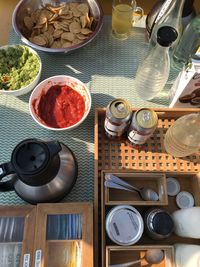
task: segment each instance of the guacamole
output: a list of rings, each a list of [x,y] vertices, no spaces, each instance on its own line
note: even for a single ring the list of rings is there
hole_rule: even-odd
[[[4,49],[0,49],[0,90],[17,90],[30,84],[34,80],[38,73],[40,68],[40,61],[38,56],[30,51],[28,47],[21,45],[16,45]]]

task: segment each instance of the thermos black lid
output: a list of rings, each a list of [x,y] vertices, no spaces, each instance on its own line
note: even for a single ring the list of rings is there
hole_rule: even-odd
[[[174,225],[173,221],[171,217],[168,213],[164,212],[159,212],[153,217],[152,224],[153,228],[156,233],[164,236],[169,234],[172,233]]]
[[[170,26],[162,26],[164,27],[160,27],[157,32],[157,42],[162,46],[168,47],[169,46],[176,40],[178,35],[177,30]]]

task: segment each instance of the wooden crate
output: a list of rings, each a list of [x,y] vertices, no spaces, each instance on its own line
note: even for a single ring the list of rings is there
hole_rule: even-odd
[[[199,109],[154,109],[158,115],[158,126],[153,136],[142,146],[136,148],[130,147],[127,143],[127,139],[124,135],[121,140],[110,140],[105,134],[104,127],[105,113],[105,109],[97,109],[95,116],[95,243],[96,251],[95,260],[95,265],[105,267],[106,258],[105,258],[107,246],[115,245],[107,239],[105,232],[105,215],[112,205],[102,204],[105,199],[105,193],[102,192],[102,171],[112,171],[113,173],[126,172],[153,172],[168,175],[177,175],[184,187],[188,188],[188,191],[192,192],[195,197],[195,204],[200,206],[199,197],[200,188],[199,185],[199,176],[197,175],[200,171],[200,155],[199,153],[183,158],[175,158],[166,153],[163,143],[165,133],[175,120],[184,115],[199,112]],[[194,241],[189,239],[180,238],[174,235],[169,238],[170,239],[159,241],[159,245],[172,245],[177,242],[200,243],[199,240]],[[149,238],[144,234],[141,239],[136,245],[154,245],[155,242]],[[174,198],[168,198],[169,204],[165,208],[171,212],[177,209]],[[141,213],[148,208],[147,205],[135,205]],[[102,200],[102,196],[104,196],[104,200]],[[133,112],[137,110],[134,108]]]

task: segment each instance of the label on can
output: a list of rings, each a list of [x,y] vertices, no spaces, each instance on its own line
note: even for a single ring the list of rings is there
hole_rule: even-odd
[[[136,111],[133,116],[130,126],[128,130],[128,138],[131,143],[135,144],[140,145],[144,144],[147,140],[147,139],[151,137],[157,126],[158,120],[158,118],[156,112],[152,110],[147,108],[143,108]]]
[[[108,104],[106,111],[106,116],[104,124],[104,127],[107,135],[109,135],[111,137],[118,137],[122,136],[125,131],[130,123],[130,121],[132,114],[132,110],[130,104],[126,100],[119,98],[121,99],[116,99]]]
[[[151,137],[152,134],[144,135],[139,134],[136,130],[131,130],[129,134],[128,133],[128,137],[129,141],[135,144],[144,144],[147,140],[147,139]]]
[[[121,125],[112,124],[106,117],[104,125],[106,132],[113,136],[121,136],[123,134],[125,129],[126,129],[127,125],[126,123],[122,123]]]

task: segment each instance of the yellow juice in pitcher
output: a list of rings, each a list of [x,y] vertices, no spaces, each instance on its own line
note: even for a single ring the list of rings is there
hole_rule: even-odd
[[[115,34],[120,35],[125,35],[125,36],[129,34],[132,26],[133,12],[132,8],[130,5],[126,4],[119,4],[113,7],[112,16],[112,29],[114,36]]]

